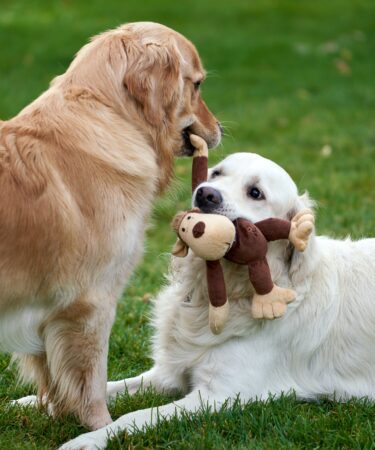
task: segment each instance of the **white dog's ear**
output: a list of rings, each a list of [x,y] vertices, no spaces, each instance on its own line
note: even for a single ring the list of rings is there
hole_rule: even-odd
[[[302,195],[298,196],[292,207],[288,210],[287,216],[288,220],[290,220],[299,212],[305,209],[309,209],[315,212],[316,206],[316,202],[312,199],[310,198],[309,194],[306,190]]]
[[[146,120],[153,126],[161,126],[165,119],[177,105],[180,94],[180,55],[175,45],[171,42],[154,42],[151,40],[134,43],[135,42],[123,42],[127,60],[127,68],[123,82],[125,87],[129,93],[142,110]]]

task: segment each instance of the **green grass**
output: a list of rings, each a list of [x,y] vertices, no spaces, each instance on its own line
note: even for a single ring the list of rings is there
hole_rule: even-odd
[[[372,0],[259,0],[115,1],[0,0],[0,118],[5,119],[11,117],[46,88],[50,79],[65,70],[75,52],[95,33],[127,21],[146,20],[160,21],[181,31],[196,43],[210,75],[203,88],[205,99],[228,128],[224,144],[210,157],[213,162],[234,151],[254,151],[273,159],[287,169],[303,191],[307,189],[319,204],[317,226],[318,232],[342,237],[349,234],[356,238],[374,233],[375,211],[375,108],[374,81],[375,69],[374,20],[375,8]],[[184,418],[132,436],[122,435],[110,443],[110,448],[273,448],[375,448],[375,407],[371,403],[355,401],[344,404],[326,401],[318,404],[306,403],[287,397],[264,404],[252,402],[242,411],[237,407],[211,415],[207,413]],[[176,181],[168,193],[158,201],[148,234],[146,254],[119,303],[118,313],[110,344],[109,377],[115,379],[132,376],[150,367],[149,346],[150,328],[148,324],[149,304],[141,301],[145,293],[156,293],[162,284],[168,261],[166,254],[174,239],[167,226],[175,211],[189,205],[190,160],[178,160],[176,164]],[[7,368],[10,359],[8,355],[0,355],[0,449],[53,448],[85,430],[70,418],[53,422],[42,412],[7,407],[7,400],[31,393],[30,388],[17,385],[15,370]],[[151,392],[131,398],[121,397],[110,407],[113,418],[133,410],[163,403],[171,399]],[[331,152],[321,150],[328,145]]]

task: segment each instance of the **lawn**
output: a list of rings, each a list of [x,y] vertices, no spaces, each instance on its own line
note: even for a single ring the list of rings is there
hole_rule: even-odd
[[[272,159],[287,169],[302,191],[307,189],[318,202],[317,230],[319,234],[359,237],[374,234],[375,210],[375,96],[374,91],[375,63],[374,26],[375,6],[372,0],[235,0],[165,0],[145,1],[0,0],[0,119],[11,117],[46,88],[50,79],[65,70],[75,53],[91,35],[128,21],[147,20],[162,22],[180,31],[194,41],[210,74],[203,88],[204,98],[226,127],[227,134],[222,146],[209,157],[214,162],[235,151],[254,151]],[[206,413],[159,425],[157,429],[140,432],[133,436],[122,435],[111,442],[109,448],[343,448],[375,448],[375,406],[365,401],[354,401],[344,404],[326,401],[314,405],[286,397],[264,403],[251,403],[243,411],[238,407],[210,415]],[[152,222],[149,228],[145,256],[119,302],[117,318],[110,342],[109,378],[118,379],[135,375],[150,367],[150,335],[148,294],[158,293],[168,264],[168,252],[174,239],[168,224],[176,210],[189,206],[189,185],[190,159],[176,161],[176,178],[168,193],[156,203]],[[16,384],[16,373],[9,365],[10,355],[0,354],[0,449],[53,448],[84,431],[72,418],[51,421],[43,412],[7,407],[8,400],[31,393],[31,388]],[[114,418],[133,410],[167,402],[170,398],[150,392],[130,398],[123,395],[109,407]]]

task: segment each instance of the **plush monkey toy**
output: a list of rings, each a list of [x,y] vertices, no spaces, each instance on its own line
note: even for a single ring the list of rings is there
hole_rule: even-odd
[[[305,210],[296,215],[291,221],[274,218],[263,220],[254,224],[248,220],[240,218],[233,221],[222,215],[200,213],[198,208],[189,211],[176,214],[171,226],[178,235],[178,239],[172,251],[172,255],[182,257],[187,256],[189,246],[195,254],[206,261],[208,291],[210,300],[209,315],[210,328],[215,335],[220,333],[229,315],[229,303],[227,298],[224,277],[220,261],[223,257],[231,262],[242,265],[247,265],[250,279],[255,291],[251,308],[253,317],[259,319],[263,318],[272,319],[282,316],[286,310],[286,305],[294,300],[296,295],[294,291],[276,286],[272,281],[269,267],[266,259],[267,247],[267,242],[282,239],[289,239],[298,251],[303,251],[306,247],[308,238],[313,228],[314,216],[310,210]],[[191,135],[190,139],[196,149],[193,156],[192,185],[193,193],[199,184],[207,180],[208,166],[208,151],[206,142],[198,136]]]

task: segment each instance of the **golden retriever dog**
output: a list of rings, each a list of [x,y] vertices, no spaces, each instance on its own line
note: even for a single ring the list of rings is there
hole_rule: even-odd
[[[3,351],[16,353],[22,379],[36,383],[39,395],[19,399],[19,403],[44,403],[55,417],[66,412],[75,414],[84,425],[96,429],[112,422],[106,404],[106,381],[108,342],[116,308],[116,301],[141,254],[145,228],[156,195],[166,187],[172,175],[174,155],[191,155],[190,132],[201,135],[212,148],[221,141],[221,127],[200,97],[199,87],[205,76],[198,54],[192,43],[175,31],[156,23],[131,23],[101,34],[81,49],[65,73],[53,80],[49,89],[12,119],[0,123],[0,344]]]

